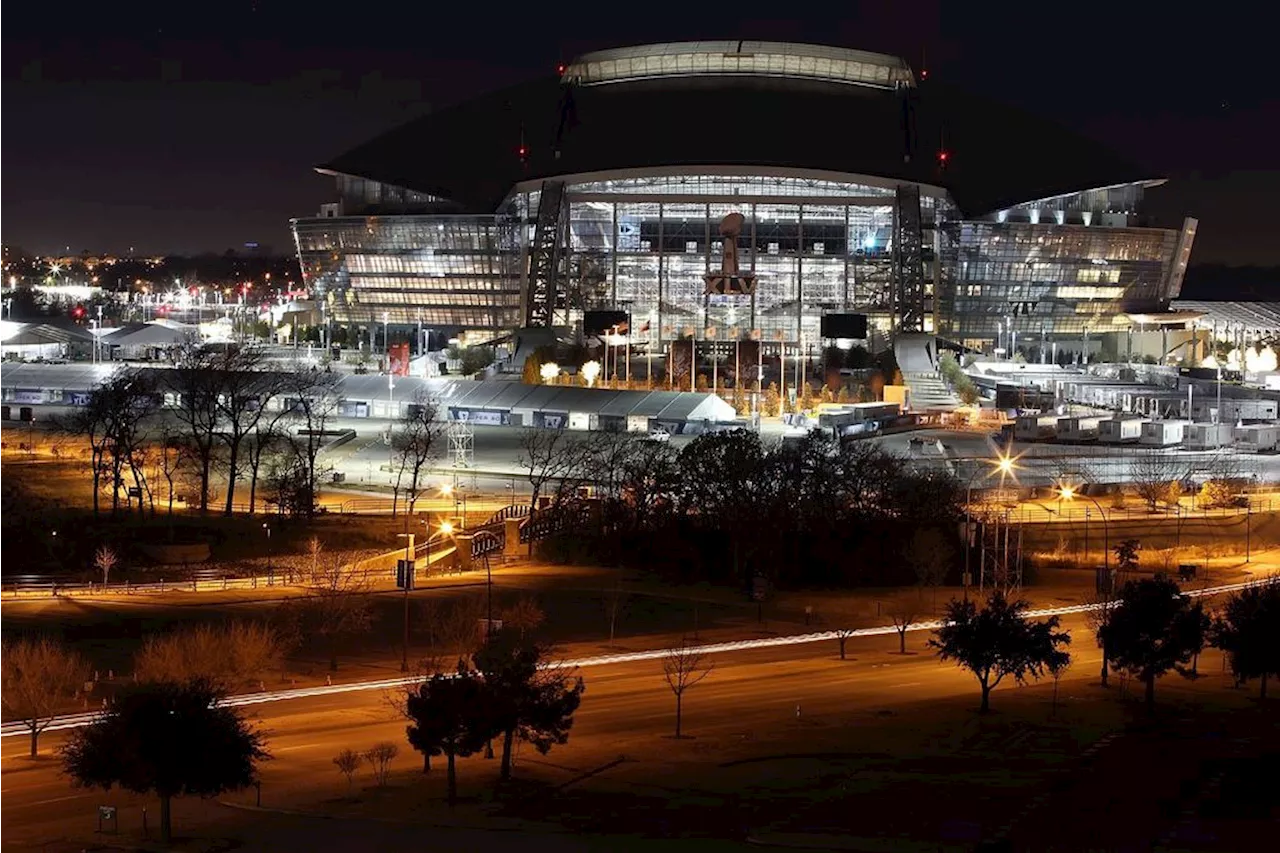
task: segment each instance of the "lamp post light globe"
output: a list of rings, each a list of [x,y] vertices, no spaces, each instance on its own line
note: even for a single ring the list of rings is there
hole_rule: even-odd
[[[595,381],[601,372],[601,364],[599,361],[591,360],[584,363],[581,368],[581,374],[588,387],[593,387]]]

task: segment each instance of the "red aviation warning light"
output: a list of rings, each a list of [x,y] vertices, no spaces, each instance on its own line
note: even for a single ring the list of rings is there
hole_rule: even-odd
[[[927,80],[929,75],[928,70],[922,68],[920,73],[920,77],[921,81]]]
[[[563,75],[568,67],[562,62],[556,65],[558,75]]]
[[[522,161],[526,161],[528,158],[528,150],[526,145],[522,144],[518,146],[517,152],[519,157]]]
[[[937,157],[939,166],[944,168],[948,165],[950,157],[950,151],[943,149],[938,152]]]

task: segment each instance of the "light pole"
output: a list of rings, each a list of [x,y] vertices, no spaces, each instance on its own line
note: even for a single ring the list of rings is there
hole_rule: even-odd
[[[1246,563],[1251,562],[1251,501],[1246,507]]]
[[[412,585],[412,573],[410,568],[414,557],[414,544],[415,538],[413,533],[403,533],[396,536],[406,539],[404,563],[402,574],[403,604],[403,638],[401,672],[408,672],[409,622],[409,592]],[[427,530],[427,538],[428,556],[430,547],[430,525],[428,519]]]
[[[1093,503],[1097,507],[1103,521],[1104,531],[1104,572],[1110,580],[1109,557],[1109,524],[1105,512],[1099,502],[1090,495],[1079,495],[1080,497]],[[1078,494],[1073,486],[1063,485],[1058,487],[1060,500],[1072,501]],[[1087,541],[1087,525],[1089,516],[1086,510],[1086,543]],[[1086,546],[1086,560],[1088,559],[1087,544]]]
[[[973,523],[971,519],[972,489],[973,482],[980,473],[989,476],[995,473],[1000,473],[1002,483],[1005,477],[1013,475],[1017,469],[1016,458],[1009,455],[1008,451],[999,455],[995,461],[988,463],[994,466],[992,470],[984,470],[980,468],[971,475],[966,485],[965,522],[965,534],[964,538],[965,552],[965,564],[962,585],[964,598],[967,602],[968,588],[970,584],[970,554],[972,547],[971,527]],[[985,571],[985,564],[979,569]]]
[[[387,357],[387,364],[388,370],[390,373],[389,346],[389,312],[384,312],[383,316],[384,330],[384,353]]]
[[[265,532],[267,545],[266,546],[267,564],[268,586],[273,586],[273,572],[271,546],[271,538],[272,530],[268,523],[266,521],[261,525]]]

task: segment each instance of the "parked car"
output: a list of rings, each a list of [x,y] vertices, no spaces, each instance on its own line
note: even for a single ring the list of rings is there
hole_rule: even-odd
[[[670,439],[670,434],[665,428],[659,427],[653,427],[649,433],[649,440],[660,442],[668,442]]]

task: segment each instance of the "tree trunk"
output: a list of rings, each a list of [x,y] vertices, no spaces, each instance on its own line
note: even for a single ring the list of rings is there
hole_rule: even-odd
[[[1145,703],[1148,710],[1153,709],[1154,705],[1155,674],[1149,674],[1145,679]]]
[[[250,482],[249,515],[255,514],[256,504],[256,490],[260,465],[260,457],[256,462],[251,458],[251,478]]]
[[[30,727],[30,757],[35,758],[38,753],[38,746],[39,730],[34,720]],[[1265,693],[1265,680],[1264,682],[1264,695]]]
[[[233,512],[233,500],[237,477],[239,441],[230,444],[227,462],[228,466],[228,482],[224,513],[225,515],[230,516]]]
[[[905,627],[899,631],[900,641],[900,654],[905,655],[905,636],[906,632]]]
[[[1108,687],[1108,659],[1106,647],[1104,645],[1103,650],[1101,666],[1101,687]]]
[[[511,775],[513,744],[514,738],[514,728],[509,728],[503,734],[503,742],[500,775],[500,781],[505,782],[509,780]]]
[[[982,683],[981,686],[982,694],[981,699],[980,712],[985,713],[989,712],[989,696],[992,688],[987,683]]]
[[[424,751],[423,756],[423,771],[424,775],[430,773],[431,767],[431,757],[430,752]]]
[[[100,465],[100,458],[97,452],[92,452],[92,456],[93,502],[93,511],[95,518],[99,516],[100,512],[100,482],[101,478]]]
[[[451,807],[456,803],[457,793],[456,766],[456,761],[455,754],[451,751],[447,753],[447,802]]]
[[[681,736],[682,708],[682,697],[680,693],[676,693],[676,700],[677,705],[676,712],[675,736],[678,740]]]
[[[161,842],[166,845],[170,843],[171,839],[171,797],[167,794],[160,794],[160,824]]]
[[[210,449],[201,448],[202,457],[201,464],[201,494],[199,500],[200,512],[205,513],[208,509],[208,502],[210,482],[210,474],[212,450]]]
[[[846,644],[847,638],[842,636],[838,638],[840,659],[842,660],[846,660]]]

